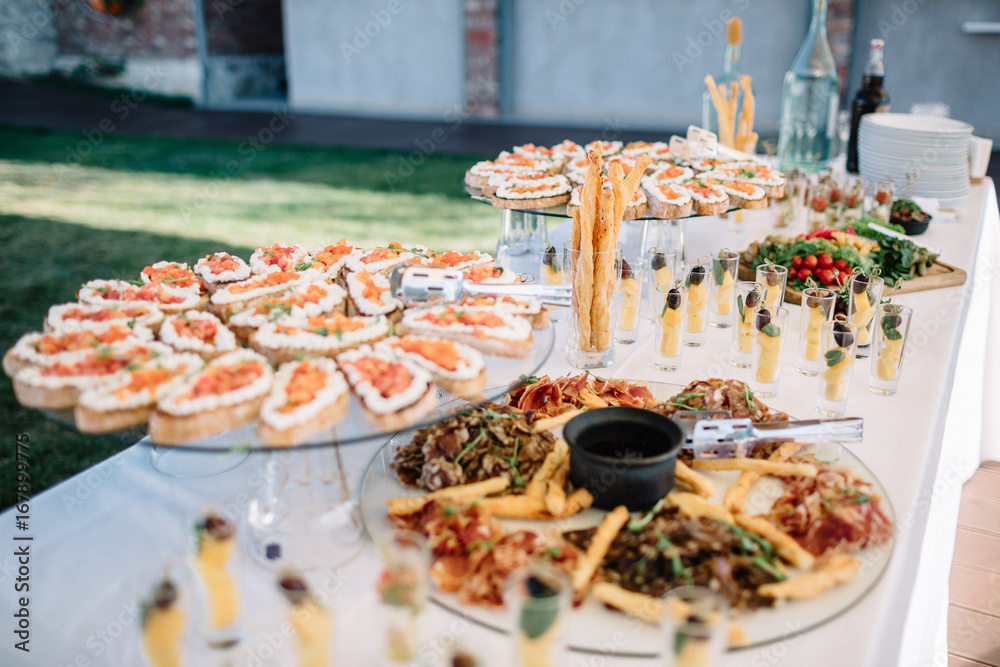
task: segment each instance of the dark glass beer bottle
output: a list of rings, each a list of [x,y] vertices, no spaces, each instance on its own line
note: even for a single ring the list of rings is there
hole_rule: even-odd
[[[862,87],[855,96],[852,103],[851,129],[848,146],[846,169],[851,173],[858,173],[859,169],[858,148],[858,136],[861,119],[864,114],[889,111],[890,99],[883,86],[884,76],[883,51],[884,43],[882,39],[872,39],[871,44],[869,58],[864,71]]]

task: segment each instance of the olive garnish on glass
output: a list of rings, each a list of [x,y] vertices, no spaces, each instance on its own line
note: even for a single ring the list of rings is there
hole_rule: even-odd
[[[757,312],[755,325],[758,330],[763,330],[771,321],[771,315],[769,311],[765,308],[764,308]]]
[[[706,268],[702,265],[699,264],[692,268],[690,274],[690,283],[694,285],[701,285],[707,275]]]
[[[666,266],[666,258],[664,253],[656,252],[658,253],[654,253],[651,259],[651,266],[654,271],[660,270]]]
[[[865,291],[868,287],[870,278],[867,274],[859,273],[855,275],[853,283],[853,291],[855,294],[859,294]]]
[[[839,321],[835,321],[833,325],[833,335],[835,343],[842,348],[849,348],[853,345],[854,339],[854,335],[851,331],[851,328],[846,323]]]
[[[555,259],[556,251],[554,247],[550,243],[546,248],[543,254],[542,259],[542,263],[546,266],[552,266]]]
[[[667,304],[672,310],[676,310],[680,308],[682,303],[682,296],[681,291],[676,287],[672,287],[667,294]]]
[[[761,295],[759,291],[755,289],[753,289],[746,294],[745,301],[745,307],[750,309],[754,308],[760,299]]]
[[[632,277],[632,271],[630,266],[627,261],[623,259],[622,262],[621,275],[621,279],[624,280],[628,279]]]

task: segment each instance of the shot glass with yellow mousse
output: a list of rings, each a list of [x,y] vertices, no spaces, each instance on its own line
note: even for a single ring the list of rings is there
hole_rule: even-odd
[[[376,588],[380,603],[379,619],[384,625],[381,630],[385,644],[384,654],[389,660],[397,662],[411,662],[417,657],[419,624],[419,619],[426,605],[428,594],[428,574],[431,562],[431,554],[426,538],[418,533],[406,530],[393,530],[383,536],[378,542],[382,565]]]
[[[843,415],[846,409],[851,372],[855,357],[859,329],[856,324],[838,319],[823,324],[821,337],[823,366],[817,391],[817,409],[824,417],[838,417]]]
[[[850,297],[848,307],[848,320],[859,327],[857,349],[857,358],[867,358],[871,353],[871,345],[876,313],[880,304],[884,286],[884,280],[877,275],[860,273],[853,276],[850,283]]]
[[[912,308],[891,304],[880,304],[877,315],[878,323],[875,333],[874,352],[872,356],[871,373],[869,381],[869,389],[874,393],[887,396],[896,393],[902,368],[904,348],[912,316]]]
[[[712,276],[710,310],[710,324],[715,327],[727,328],[733,325],[733,312],[735,301],[735,288],[739,259],[739,254],[725,249],[712,253],[711,260]]]
[[[640,317],[639,317],[644,276],[645,271],[644,260],[636,260],[630,263],[624,259],[622,262],[621,279],[619,284],[620,302],[618,319],[615,334],[615,341],[622,344],[631,344],[636,342],[638,335]]]
[[[326,667],[331,664],[333,629],[333,618],[331,612],[311,593],[303,576],[295,571],[285,571],[279,575],[278,586],[279,590],[292,605],[288,615],[288,623],[294,631],[298,667]]]
[[[141,605],[141,621],[142,629],[141,642],[145,657],[151,667],[179,667],[183,664],[182,655],[182,644],[188,619],[178,587],[168,575],[164,575],[149,600]]]
[[[656,247],[649,248],[646,278],[648,289],[644,291],[646,305],[645,310],[645,318],[649,321],[655,323],[658,319],[659,313],[656,307],[656,291],[659,286],[665,285],[669,288],[679,276],[679,268],[677,264],[677,255],[675,251],[662,250]]]
[[[238,548],[235,525],[227,519],[214,511],[208,513],[196,524],[197,550],[193,563],[193,567],[201,584],[202,608],[207,616],[203,628],[207,643],[214,648],[227,648],[240,642],[242,631],[242,621],[240,592],[237,586],[237,575],[241,567],[242,555]]]
[[[785,296],[785,288],[787,283],[788,271],[786,267],[768,261],[756,267],[755,280],[765,287],[763,307],[772,309],[783,305]]]
[[[688,290],[686,310],[686,319],[683,341],[685,345],[694,347],[701,346],[707,338],[709,293],[710,283],[707,267],[700,262],[685,271],[684,283]]]
[[[809,287],[803,291],[800,311],[801,315],[800,329],[801,333],[796,364],[796,370],[800,373],[807,376],[816,376],[822,370],[821,340],[823,324],[831,320],[834,314],[836,302],[836,293],[829,289],[817,287]]]
[[[733,316],[735,324],[732,341],[730,359],[732,364],[739,368],[749,368],[751,364],[754,316],[757,310],[763,305],[764,287],[759,283],[751,281],[742,281],[736,284],[736,305]]]
[[[655,352],[654,363],[657,369],[668,371],[675,371],[679,368],[681,353],[683,349],[682,343],[688,291],[686,287],[678,284],[673,286],[667,285],[662,285],[656,288],[656,300],[658,316],[655,328]]]
[[[533,564],[512,573],[508,578],[504,594],[504,603],[509,609],[513,634],[512,660],[508,663],[517,667],[557,667],[568,663],[565,640],[565,633],[572,595],[572,586],[566,574],[542,561],[535,561]]]
[[[546,284],[559,285],[564,283],[566,274],[564,270],[563,252],[556,250],[551,244],[539,252],[539,274],[542,283]],[[563,317],[565,308],[556,306],[546,305],[551,321],[561,321]]]
[[[765,398],[773,397],[778,391],[780,378],[782,351],[788,316],[788,311],[784,306],[771,309],[762,306],[754,315],[750,386],[755,395]]]

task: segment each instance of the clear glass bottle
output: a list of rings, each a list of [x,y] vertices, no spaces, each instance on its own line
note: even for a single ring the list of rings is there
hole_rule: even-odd
[[[884,42],[880,39],[871,40],[869,57],[864,71],[862,86],[853,99],[851,113],[851,129],[848,145],[846,166],[848,171],[855,174],[859,173],[858,146],[858,134],[862,116],[869,113],[888,112],[890,103],[889,95],[883,87],[884,77],[883,51]]]
[[[787,170],[797,166],[814,171],[826,167],[832,156],[833,143],[837,133],[837,119],[839,104],[839,83],[837,69],[827,37],[826,25],[828,0],[813,0],[812,17],[808,33],[785,76],[781,104],[778,153],[781,170]]]
[[[727,86],[732,82],[738,83],[742,72],[742,21],[738,18],[731,18],[727,23],[727,43],[725,48],[722,74],[715,79],[717,84],[723,84]],[[710,95],[707,90],[703,94],[702,128],[718,134],[718,116]],[[742,91],[737,87],[737,109],[742,109]]]

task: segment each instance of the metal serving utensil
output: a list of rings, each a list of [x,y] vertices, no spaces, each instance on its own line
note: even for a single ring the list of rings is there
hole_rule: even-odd
[[[755,445],[762,442],[780,440],[832,440],[844,442],[860,441],[863,436],[863,418],[820,419],[780,422],[753,423],[750,418],[738,419],[703,419],[695,423],[691,433],[691,446],[697,459],[745,457],[750,453]]]
[[[515,298],[533,298],[547,305],[560,306],[570,306],[572,286],[567,284],[538,284],[532,283],[492,284],[474,283],[466,280],[461,271],[443,267],[401,265],[394,268],[390,275],[390,286],[392,294],[407,306],[457,302],[467,296],[511,296]]]

